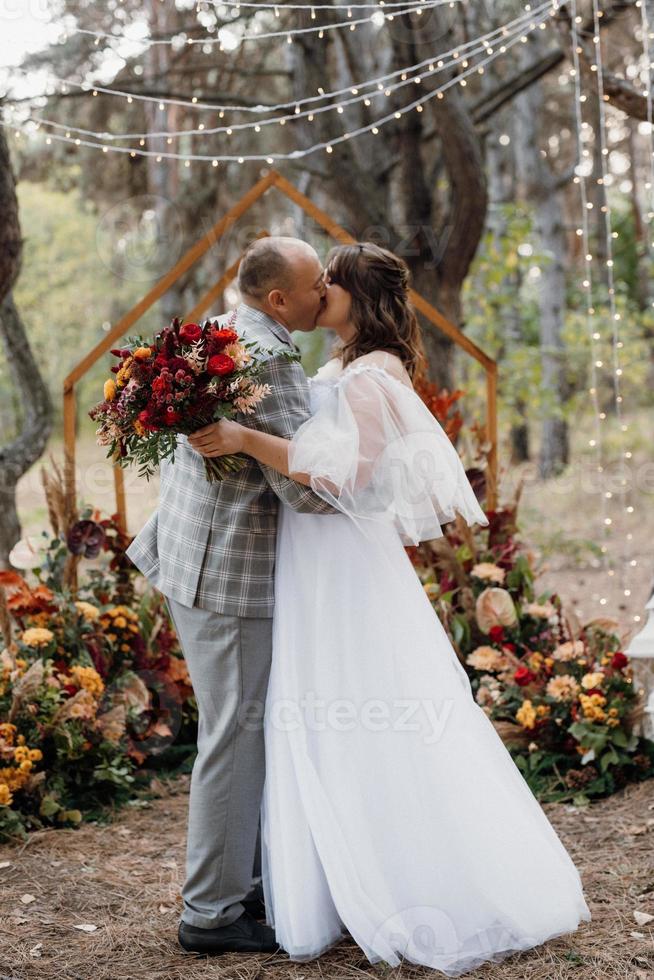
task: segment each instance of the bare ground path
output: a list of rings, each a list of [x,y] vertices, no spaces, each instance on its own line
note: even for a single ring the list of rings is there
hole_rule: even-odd
[[[183,879],[188,775],[152,785],[157,797],[126,808],[109,825],[87,824],[75,830],[50,830],[33,834],[26,844],[0,846],[0,980],[279,980],[360,980],[375,977],[409,980],[443,975],[407,964],[395,969],[379,964],[373,967],[351,940],[310,963],[293,963],[284,955],[226,955],[208,958],[183,953],[175,937],[182,906],[180,890]],[[495,965],[487,965],[466,976],[490,980],[569,980],[652,980],[654,973],[654,922],[639,926],[633,912],[654,914],[654,779],[628,788],[583,810],[550,803],[544,808],[580,871],[593,919],[574,933]],[[537,890],[537,880],[528,885]]]

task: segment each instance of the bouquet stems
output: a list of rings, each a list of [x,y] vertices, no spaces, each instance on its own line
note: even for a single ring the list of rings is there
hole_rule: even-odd
[[[228,476],[241,470],[247,464],[247,457],[240,455],[227,455],[218,457],[205,457],[205,472],[209,482],[220,482]]]

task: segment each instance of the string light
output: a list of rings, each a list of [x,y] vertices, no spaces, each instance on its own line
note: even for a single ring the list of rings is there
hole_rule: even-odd
[[[241,0],[200,0],[203,5],[209,4],[215,7],[232,7],[238,9],[242,7],[273,11],[279,13],[279,3],[253,2],[241,2]],[[407,2],[385,2],[385,0],[378,0],[374,3],[347,3],[347,9],[370,9],[381,10],[405,6]],[[336,8],[331,4],[295,4],[283,3],[283,10],[328,10],[333,12]],[[198,8],[202,5],[198,2]],[[449,4],[450,0],[446,0]]]
[[[181,130],[174,130],[124,133],[116,134],[95,131],[55,122],[40,116],[31,117],[43,125],[66,130],[99,140],[144,139],[148,138],[189,136],[194,135],[216,135],[222,133],[230,135],[235,131],[246,131],[254,128],[257,133],[264,126],[277,125],[310,117],[312,122],[316,115],[335,111],[342,115],[344,108],[363,102],[370,106],[370,96],[366,93],[355,95],[341,102],[300,110],[300,103],[295,104],[295,112],[280,116],[273,116],[253,122],[207,127],[203,122],[196,128]],[[385,85],[380,79],[368,81],[346,91],[359,93],[359,89],[375,84],[378,90],[369,94],[374,97],[389,96],[400,89],[412,84],[420,84],[423,80],[421,74],[409,76],[409,72],[414,71],[415,65],[393,72],[395,76],[400,75],[400,81],[387,85],[389,76],[384,76]],[[439,62],[440,68],[436,68],[432,63],[429,74],[440,73],[452,64],[454,50],[441,54]],[[509,23],[512,30],[522,31],[526,20],[532,19],[532,13],[520,17]],[[477,47],[467,52],[470,59],[485,50],[488,36],[478,39]],[[545,10],[549,5],[549,1],[542,4],[540,10]],[[428,58],[417,67],[421,68],[429,62]],[[491,33],[498,34],[498,29]]]
[[[459,75],[453,77],[439,87],[398,110],[390,113],[363,127],[305,149],[284,153],[244,155],[240,156],[232,154],[183,154],[171,152],[162,153],[141,148],[110,146],[106,148],[112,152],[128,153],[132,156],[156,156],[158,163],[162,158],[195,161],[225,162],[264,161],[271,163],[280,160],[294,160],[303,158],[320,150],[331,152],[334,146],[363,134],[379,132],[379,128],[437,97],[442,98],[444,92],[478,69],[479,65],[471,65]],[[558,3],[544,5],[549,8],[533,21],[517,35],[487,56],[480,64],[486,66],[521,40],[521,35],[532,31],[537,28],[540,22],[553,15],[558,9]],[[57,141],[101,149],[104,144],[52,133],[51,138]],[[38,129],[38,121],[28,117],[26,123],[37,123]]]
[[[600,14],[598,0],[593,0],[593,10],[595,61],[597,68],[597,91],[599,107],[599,124],[601,179],[605,203],[601,209],[604,214],[604,224],[606,239],[606,260],[609,307],[612,324],[612,371],[616,418],[620,433],[628,432],[628,426],[624,420],[623,409],[623,399],[620,380],[623,372],[620,362],[619,350],[623,347],[619,339],[619,326],[620,316],[616,307],[613,250],[612,215],[608,195],[606,189],[609,185],[606,159],[608,155],[606,115],[600,30]],[[636,512],[629,501],[631,477],[631,468],[625,463],[630,479],[622,478],[621,483],[622,488],[621,501],[624,512],[630,515]],[[625,579],[625,561],[620,562],[620,589],[624,593],[626,584]],[[623,460],[630,460],[632,456],[631,450],[624,450],[622,454]],[[628,532],[626,540],[633,540],[633,532]]]
[[[293,37],[316,33],[322,38],[325,32],[347,28],[351,30],[362,24],[377,23],[379,18],[386,20],[412,13],[422,14],[423,10],[442,6],[450,0],[420,0],[419,3],[406,4],[392,13],[385,13],[379,10],[368,16],[355,19],[348,19],[325,25],[286,29],[277,31],[256,33],[246,33],[236,37],[239,43],[252,40],[257,41],[269,40],[280,37],[292,41]],[[82,28],[76,28],[67,32],[67,36],[78,35],[93,37],[97,46],[101,40],[141,44],[148,48],[155,46],[169,46],[176,47],[191,46],[218,45],[220,50],[224,50],[224,37],[187,38],[182,31],[175,38],[131,38],[124,34],[118,34]],[[230,24],[221,26],[221,31],[228,29]]]
[[[584,277],[582,281],[586,303],[586,321],[590,347],[590,393],[595,425],[595,437],[588,442],[596,456],[596,470],[599,476],[601,531],[603,542],[601,546],[602,565],[605,572],[609,571],[607,543],[609,539],[611,523],[608,517],[607,502],[611,494],[605,490],[602,422],[604,417],[600,411],[598,373],[600,336],[594,322],[595,311],[593,301],[589,224],[589,205],[584,164],[582,101],[578,34],[576,0],[571,0],[571,33],[573,74],[575,90],[575,110],[577,153],[574,182],[578,184],[580,195],[581,221],[576,233],[580,238],[584,259]]]
[[[340,96],[357,88],[364,88],[383,83],[405,72],[416,71],[428,66],[430,72],[434,71],[434,56],[410,66],[405,67],[369,80],[329,92],[320,91],[319,95],[302,98],[282,103],[252,106],[234,105],[201,102],[195,97],[188,99],[177,99],[144,95],[85,82],[79,82],[54,76],[54,81],[64,86],[70,86],[85,90],[124,98],[130,103],[137,101],[156,103],[161,107],[167,105],[206,110],[216,113],[235,112],[261,114],[311,104]],[[551,0],[545,0],[536,10],[519,16],[512,21],[441,55],[435,57],[441,58],[451,54],[453,56],[459,52],[481,44],[491,53],[490,41],[495,40],[498,35],[513,29],[513,25],[524,22],[546,8]],[[29,71],[15,66],[11,69],[29,76]],[[444,63],[440,60],[436,67],[442,68]]]

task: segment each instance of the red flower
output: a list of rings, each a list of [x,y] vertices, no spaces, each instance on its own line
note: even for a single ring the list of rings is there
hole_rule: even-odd
[[[510,652],[515,653],[516,651],[516,647],[515,643],[507,642],[502,644],[503,648],[504,649],[509,651]]]
[[[235,363],[233,359],[227,355],[223,354],[217,354],[209,358],[207,365],[207,372],[212,375],[223,376],[231,374],[235,368]]]
[[[157,423],[155,422],[149,409],[145,409],[139,413],[138,418],[144,428],[150,431],[156,431],[158,427]]]
[[[165,419],[165,423],[167,426],[171,426],[179,421],[182,417],[181,413],[175,410],[170,407],[166,409]]]
[[[179,332],[180,341],[190,344],[195,343],[202,337],[202,329],[198,324],[192,323],[183,324]]]
[[[514,681],[520,686],[525,686],[532,682],[535,678],[535,674],[526,667],[521,665],[514,673]]]
[[[496,625],[490,628],[489,635],[490,639],[495,642],[501,642],[504,637],[504,629],[501,625]]]
[[[223,347],[235,342],[238,340],[238,334],[234,331],[230,329],[213,329],[211,333],[211,338],[213,342]]]
[[[617,651],[613,656],[611,662],[612,667],[617,670],[621,670],[627,666],[629,662],[628,658],[622,651]]]
[[[170,386],[170,376],[163,375],[156,378],[152,381],[152,391],[156,394],[162,393],[168,390]]]

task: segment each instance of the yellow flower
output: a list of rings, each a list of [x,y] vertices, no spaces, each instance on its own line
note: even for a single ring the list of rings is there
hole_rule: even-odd
[[[8,786],[5,784],[0,783],[0,806],[8,806],[13,802],[13,798]]]
[[[613,717],[617,717],[619,714],[619,712],[617,708],[614,707],[609,709],[609,715]]]
[[[135,419],[132,424],[133,424],[133,428],[139,436],[143,436],[146,430],[140,421],[141,420]]]
[[[95,696],[100,696],[104,690],[105,685],[95,668],[78,665],[74,665],[71,669],[71,673],[77,686],[88,691]]]
[[[29,755],[30,759],[34,761],[38,761],[42,760],[43,756],[42,751],[37,748],[35,749],[29,749]]]
[[[108,379],[104,382],[103,391],[103,395],[105,400],[110,402],[114,400],[116,396],[116,384],[114,379]]]
[[[147,346],[143,346],[136,349],[133,353],[133,357],[136,359],[144,359],[150,356],[152,352],[151,348]]]
[[[536,711],[537,715],[542,717],[549,716],[551,710],[549,705],[541,705],[537,706]]]
[[[97,607],[87,601],[75,601],[75,606],[85,619],[89,621],[95,621],[99,616],[99,611]]]
[[[516,720],[525,728],[530,729],[534,727],[536,718],[536,713],[530,700],[525,700],[516,713]]]
[[[528,659],[529,664],[532,670],[536,672],[540,670],[544,660],[543,655],[539,652],[534,652]]]
[[[116,386],[120,387],[124,386],[125,382],[130,378],[131,374],[132,359],[128,358],[124,363],[117,373],[116,378]]]
[[[609,717],[607,720],[607,725],[611,727],[615,727],[621,724],[619,718],[613,717]]]
[[[126,627],[127,623],[126,619],[122,616],[119,616],[114,619],[114,627],[117,628],[122,629]]]
[[[53,639],[54,635],[49,629],[37,627],[25,629],[21,635],[21,641],[28,646],[44,646],[50,643]]]
[[[17,730],[16,726],[11,723],[0,723],[0,739],[4,739],[9,745],[13,744],[15,734]]]
[[[603,672],[589,672],[582,677],[581,681],[581,685],[587,690],[601,685],[605,676]]]

